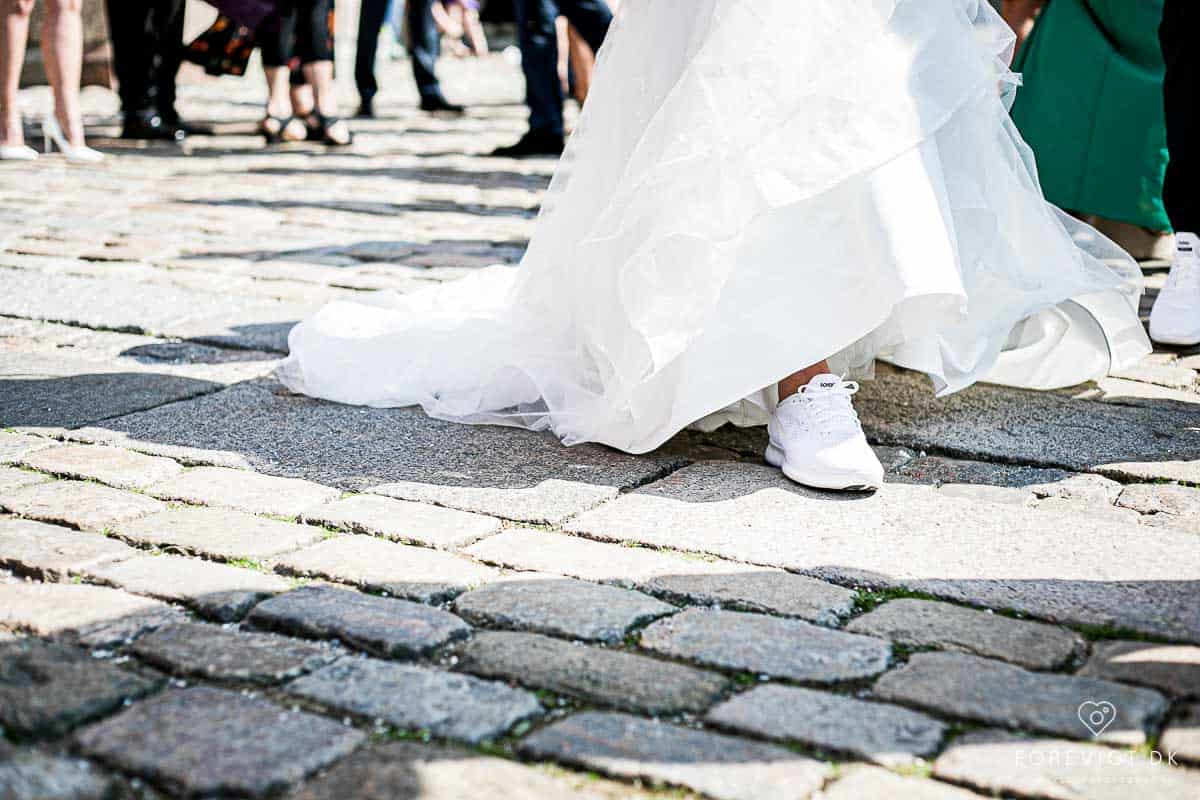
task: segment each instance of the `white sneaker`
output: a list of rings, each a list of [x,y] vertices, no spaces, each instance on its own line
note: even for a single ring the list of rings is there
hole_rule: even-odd
[[[1151,312],[1149,329],[1151,338],[1157,342],[1168,345],[1189,346],[1200,344],[1200,237],[1193,233],[1176,233],[1176,253],[1167,281],[1157,297]]]
[[[814,378],[796,394],[780,402],[768,426],[770,441],[765,457],[768,463],[781,469],[788,478],[803,485],[823,489],[861,491],[879,489],[883,483],[883,467],[868,444],[850,399],[858,390],[858,384],[830,374],[823,374]]]

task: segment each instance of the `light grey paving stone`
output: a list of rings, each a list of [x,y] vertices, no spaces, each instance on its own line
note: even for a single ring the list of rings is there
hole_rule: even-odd
[[[7,492],[51,480],[46,475],[12,467],[0,466],[0,496]]]
[[[519,722],[539,716],[542,709],[534,694],[499,683],[428,668],[359,658],[343,660],[287,685],[288,692],[337,710],[383,721],[403,729],[428,731],[438,737],[477,743],[501,736]]]
[[[237,621],[256,604],[266,597],[290,589],[290,583],[279,576],[244,568],[177,556],[162,555],[140,557],[89,570],[91,578],[125,589],[133,593],[188,605],[204,616],[223,622]]]
[[[533,688],[545,689],[579,698],[587,702],[653,715],[703,711],[717,701],[728,686],[728,680],[720,675],[681,665],[620,651],[585,646],[530,633],[478,632],[459,650],[458,669],[481,676],[519,682]]]
[[[471,629],[462,620],[446,611],[407,601],[374,596],[329,586],[312,585],[299,588],[261,603],[252,610],[247,621],[261,628],[316,638],[336,638],[354,647],[387,657],[414,657],[427,654],[447,643],[467,637]]]
[[[858,680],[879,674],[887,668],[891,657],[891,645],[881,639],[828,629],[798,620],[722,610],[693,608],[653,623],[641,633],[640,646],[659,653],[731,670],[747,671],[799,681],[825,683]]]
[[[980,383],[950,397],[936,398],[925,375],[881,365],[875,380],[866,382],[855,401],[868,436],[878,443],[903,446],[918,450],[950,450],[978,459],[1066,467],[1076,471],[1108,471],[1124,474],[1123,464],[1137,463],[1152,476],[1175,480],[1193,480],[1183,476],[1200,470],[1200,465],[1178,468],[1175,463],[1200,462],[1200,442],[1187,431],[1196,411],[1185,404],[1120,405],[1073,399],[1058,393],[1027,391]]]
[[[0,464],[8,464],[17,463],[28,454],[40,449],[52,446],[56,443],[52,440],[34,436],[0,430]]]
[[[83,759],[51,755],[34,751],[23,751],[6,758],[0,753],[0,796],[8,800],[108,800],[114,796],[114,780]]]
[[[1138,641],[1107,641],[1093,643],[1091,657],[1079,672],[1080,675],[1152,687],[1174,697],[1200,697],[1200,647],[1193,646],[1160,644]]]
[[[573,520],[567,528],[589,536],[686,549],[792,570],[845,585],[909,589],[972,605],[1014,610],[1048,621],[1124,628],[1176,640],[1200,643],[1200,609],[1193,600],[1200,588],[1200,551],[1192,534],[1163,527],[1148,536],[1144,527],[1073,513],[979,503],[951,497],[925,486],[890,484],[870,497],[843,497],[807,490],[790,483],[775,469],[746,463],[704,462],[689,466]],[[481,550],[508,533],[478,544]]]
[[[1125,487],[1117,501],[1117,506],[1132,509],[1144,515],[1151,515],[1151,519],[1162,518],[1170,524],[1185,527],[1191,532],[1200,533],[1200,489],[1185,486],[1166,484],[1136,484]]]
[[[15,490],[0,496],[0,506],[20,516],[50,523],[57,523],[87,530],[100,530],[118,523],[135,519],[165,510],[166,504],[146,496],[88,482],[66,481],[52,481]]]
[[[388,483],[370,488],[372,493],[406,500],[433,503],[465,511],[491,515],[519,522],[556,525],[583,511],[593,508],[617,496],[618,488],[611,486],[596,486],[585,483],[558,479],[548,479],[529,487],[503,488],[459,486],[444,486],[410,481]]]
[[[94,444],[104,444],[116,447],[121,447],[145,454],[170,458],[185,466],[215,466],[241,470],[251,470],[250,462],[237,452],[212,450],[184,447],[161,442],[137,440],[125,434],[98,427],[84,427],[70,430],[62,434],[66,440]]]
[[[862,765],[851,765],[842,767],[837,781],[823,791],[820,800],[979,800],[980,796],[965,789],[936,781],[918,777],[905,777],[881,768]]]
[[[409,546],[358,535],[347,535],[329,539],[299,551],[282,556],[276,561],[277,569],[293,575],[322,577],[420,602],[442,602],[498,576],[498,571],[459,556],[426,548]]]
[[[343,800],[350,797],[362,800],[464,800],[471,798],[527,798],[541,800],[594,800],[635,796],[634,790],[627,786],[599,787],[600,781],[591,778],[571,780],[569,775],[552,776],[537,768],[460,749],[409,742],[394,742],[357,752],[302,787],[290,800]]]
[[[31,576],[44,581],[61,581],[95,567],[137,556],[138,552],[124,544],[95,533],[82,532],[29,520],[0,517],[0,569],[7,569],[17,574]]]
[[[639,592],[566,578],[543,580],[521,580],[518,576],[473,590],[456,598],[454,608],[459,614],[475,624],[514,630],[531,631],[589,641],[611,643],[620,642],[631,628],[674,612],[676,608]]]
[[[78,725],[117,710],[126,700],[138,698],[157,689],[163,683],[160,679],[144,676],[93,657],[87,652],[76,647],[28,638],[0,644],[0,723],[6,731],[22,736],[39,738],[58,736]]]
[[[372,495],[357,495],[316,507],[303,515],[305,521],[348,531],[384,537],[395,541],[444,549],[464,547],[499,531],[502,523],[498,519],[448,508]]]
[[[335,499],[339,494],[337,490],[302,480],[275,477],[242,470],[236,470],[218,467],[196,467],[174,478],[155,485],[147,491],[153,495],[162,499],[229,508],[246,512],[294,517],[312,506]]]
[[[818,791],[831,771],[827,765],[779,747],[615,713],[586,712],[568,717],[523,739],[518,748],[528,757],[559,761],[617,777],[642,780],[652,784],[682,787],[719,800],[772,800],[776,798],[803,800]]]
[[[1145,360],[1136,364],[1112,372],[1111,377],[1153,384],[1169,388],[1186,390],[1194,388],[1196,383],[1196,374],[1195,370],[1176,365],[1151,363]]]
[[[345,490],[363,490],[392,483],[420,483],[437,492],[441,487],[504,490],[470,508],[437,497],[403,496],[399,499],[427,501],[500,516],[529,496],[512,492],[531,489],[553,480],[603,489],[603,498],[584,491],[581,496],[552,491],[533,499],[531,511],[541,522],[584,510],[620,489],[637,485],[684,462],[677,456],[633,456],[590,443],[565,449],[551,434],[483,426],[465,426],[430,419],[417,408],[377,409],[346,406],[293,395],[272,381],[254,381],[235,385],[210,395],[105,422],[105,427],[139,440],[240,453],[260,472],[304,479]]]
[[[85,754],[144,778],[177,795],[259,797],[278,792],[353,751],[365,738],[364,733],[310,713],[289,711],[263,699],[203,686],[168,692],[137,704],[118,716],[82,730],[75,739]]]
[[[519,528],[506,530],[467,548],[466,552],[483,561],[512,569],[554,573],[582,579],[635,588],[659,576],[689,575],[715,572],[723,568],[704,562],[646,548],[635,548],[536,530]]]
[[[39,450],[25,456],[21,461],[25,466],[61,477],[85,480],[93,480],[119,488],[140,489],[175,476],[183,471],[183,467],[171,459],[146,455],[119,448],[100,446],[76,445],[64,445]]]
[[[117,523],[110,532],[123,540],[139,544],[200,554],[219,559],[239,559],[262,560],[315,543],[326,536],[326,531],[317,527],[284,522],[226,509],[202,507],[179,507],[133,521]]]
[[[956,739],[934,763],[934,776],[971,787],[988,794],[1056,800],[1127,800],[1131,797],[1152,797],[1156,800],[1193,800],[1200,785],[1200,772],[1170,767],[1132,752],[1061,740],[1028,738],[1000,731],[983,730],[970,733]]]
[[[1106,742],[1136,745],[1142,744],[1167,710],[1167,701],[1157,692],[1088,677],[1032,672],[998,661],[957,653],[917,653],[904,665],[884,675],[874,684],[874,695],[880,699],[923,708],[953,716],[1001,726],[1024,729],[1079,739],[1096,738]],[[1098,711],[1097,724],[1084,721]]]
[[[765,738],[796,742],[825,751],[844,753],[886,766],[904,766],[913,765],[936,752],[947,729],[946,725],[924,714],[896,706],[865,701],[821,691],[778,685],[763,685],[736,696],[712,709],[705,719],[719,726]]]
[[[42,636],[62,637],[92,647],[109,647],[134,638],[146,632],[181,619],[182,615],[179,610],[156,600],[137,596],[112,588],[81,584],[18,583],[0,583],[0,629]]]
[[[1034,495],[1040,499],[1053,498],[1090,506],[1101,507],[1113,506],[1124,488],[1123,484],[1100,475],[1092,474],[1072,474],[1064,478],[1056,478],[1050,481],[1029,486]]]
[[[1086,644],[1079,635],[1066,629],[1042,623],[1014,619],[940,602],[901,598],[887,602],[873,611],[852,621],[846,630],[887,639],[910,648],[933,647],[967,652],[1011,662],[1032,669],[1053,670],[1065,665],[1085,652]]]
[[[1200,766],[1200,703],[1193,702],[1177,708],[1173,713],[1160,738],[1158,750],[1165,755],[1173,755],[1177,763],[1184,762]]]
[[[852,590],[809,577],[766,568],[740,569],[734,572],[685,575],[659,575],[647,580],[641,588],[645,591],[672,601],[694,604],[717,605],[735,610],[747,610],[801,618],[824,625],[837,625],[840,619],[851,614],[856,598]]]
[[[241,632],[217,626],[195,623],[183,623],[163,627],[140,638],[132,646],[132,652],[148,663],[172,674],[209,680],[275,684],[309,673],[332,662],[341,654],[336,648],[267,633]]]

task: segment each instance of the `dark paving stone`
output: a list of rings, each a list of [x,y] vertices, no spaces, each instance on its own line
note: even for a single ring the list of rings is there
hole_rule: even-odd
[[[501,736],[519,722],[541,715],[541,707],[534,694],[499,683],[423,667],[359,658],[345,659],[289,684],[287,692],[334,709],[372,719],[379,719],[403,729],[428,731],[434,736],[476,743]]]
[[[1159,644],[1137,641],[1106,641],[1093,644],[1091,657],[1079,672],[1080,675],[1140,685],[1155,688],[1173,697],[1200,697],[1200,647],[1192,646]]]
[[[341,654],[333,648],[272,634],[235,631],[216,626],[194,623],[186,623],[167,626],[143,636],[133,644],[132,651],[146,662],[175,675],[203,678],[209,680],[275,684],[309,673],[334,661]]]
[[[620,651],[582,646],[530,633],[478,632],[459,650],[458,669],[478,675],[508,680],[576,697],[589,702],[652,715],[702,711],[718,700],[729,683],[723,676],[689,667]]]
[[[336,638],[352,646],[386,657],[415,657],[426,654],[447,643],[468,636],[470,629],[461,619],[445,611],[409,601],[379,597],[327,586],[306,586],[286,593],[261,603],[250,613],[247,622],[258,627],[316,638]]]
[[[526,488],[554,478],[595,485],[624,488],[635,485],[680,462],[676,459],[631,456],[592,444],[565,448],[551,436],[511,429],[457,425],[429,419],[417,409],[374,409],[351,407],[291,395],[279,385],[265,380],[236,385],[210,396],[106,422],[106,427],[140,439],[199,448],[241,452],[256,470],[269,474],[302,478],[344,489],[360,489],[384,483],[403,481],[458,487]]]
[[[29,751],[6,754],[0,751],[0,798],[7,800],[114,800],[114,781],[88,762],[81,759],[55,756]]]
[[[75,726],[115,711],[128,699],[138,698],[158,688],[162,681],[140,675],[106,662],[94,659],[87,652],[74,647],[31,639],[0,643],[0,721],[6,730],[20,735],[41,737],[61,735]]]
[[[757,569],[740,572],[682,575],[659,575],[644,583],[643,590],[673,601],[701,605],[718,605],[735,610],[745,610],[797,617],[824,625],[834,625],[853,610],[855,599],[854,591],[809,577],[776,570]]]
[[[936,647],[942,649],[959,650],[1007,661],[1033,669],[1051,670],[1061,667],[1084,652],[1086,645],[1081,637],[1066,629],[1046,624],[1014,619],[945,603],[903,598],[890,601],[873,611],[852,621],[846,630],[888,639],[910,648]]]
[[[721,800],[804,800],[820,789],[829,772],[829,766],[779,747],[693,729],[669,725],[623,714],[588,712],[568,717],[523,739],[519,750],[531,758],[555,760],[618,777],[642,780],[652,784],[682,787]]]
[[[1195,405],[1160,401],[1121,405],[1074,399],[1058,393],[1023,391],[981,383],[948,397],[936,398],[925,376],[881,365],[875,381],[867,381],[855,401],[868,435],[877,442],[920,450],[950,451],[967,457],[998,461],[1015,461],[1089,472],[1104,467],[1119,475],[1145,470],[1146,475],[1178,480],[1196,471],[1185,462],[1200,462],[1200,434],[1194,427]],[[1142,463],[1141,470],[1123,469],[1122,464]]]
[[[342,761],[291,796],[289,800],[344,800],[352,797],[358,800],[471,800],[475,798],[522,798],[542,800],[597,800],[601,795],[561,777],[553,777],[540,770],[504,759],[482,756],[474,752],[446,747],[405,742],[395,742],[359,751]],[[621,787],[623,793],[604,797],[626,796],[627,787]]]
[[[934,764],[934,776],[971,787],[992,796],[1035,798],[1042,800],[1128,800],[1134,797],[1158,800],[1194,800],[1200,790],[1200,772],[1170,767],[1147,758],[1093,745],[1050,739],[1035,739],[1000,731],[984,730],[969,733],[953,741]]]
[[[1200,703],[1188,703],[1174,711],[1159,740],[1159,751],[1165,754],[1173,754],[1177,761],[1200,765]]]
[[[87,727],[76,736],[77,744],[85,753],[119,769],[146,778],[172,793],[188,796],[241,796],[259,797],[279,791],[350,753],[365,740],[364,733],[310,713],[290,712],[270,702],[238,693],[204,687],[171,691],[137,704],[115,718]]]
[[[1167,710],[1167,701],[1157,692],[1093,678],[1032,672],[1004,663],[965,654],[947,653],[917,653],[903,666],[884,675],[874,684],[874,694],[881,699],[916,706],[949,715],[1006,727],[1019,728],[1079,739],[1096,738],[1108,742],[1136,745],[1143,744]],[[1096,703],[1107,703],[1110,707],[1103,723],[1091,731],[1080,717],[1098,711]]]
[[[514,630],[532,631],[590,641],[613,643],[621,641],[631,628],[674,612],[676,608],[639,592],[571,579],[522,580],[515,578],[479,588],[458,597],[454,604],[455,611],[475,624]]]
[[[643,631],[640,642],[643,647],[666,655],[732,670],[747,671],[800,681],[823,683],[856,680],[876,675],[887,669],[891,656],[891,646],[884,640],[832,630],[801,621],[740,612],[693,608],[654,623]]]
[[[896,706],[865,701],[821,691],[778,685],[765,685],[735,696],[710,711],[705,719],[717,725],[765,738],[798,742],[821,750],[845,753],[887,766],[911,765],[937,751],[947,730],[946,725],[924,714]]]

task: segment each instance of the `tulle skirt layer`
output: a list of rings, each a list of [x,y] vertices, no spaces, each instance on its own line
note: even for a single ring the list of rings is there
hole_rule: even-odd
[[[1007,67],[1013,37],[984,0],[627,0],[600,56],[593,92],[546,198],[528,253],[519,268],[496,266],[457,282],[410,295],[381,293],[357,302],[335,302],[295,328],[281,378],[296,391],[348,403],[377,406],[421,405],[436,418],[552,430],[568,444],[594,440],[634,453],[652,449],[686,426],[764,422],[777,380],[825,358],[843,373],[863,372],[879,357],[928,373],[937,392],[953,392],[983,378],[1041,388],[1075,384],[1141,357],[1149,348],[1135,312],[1141,285],[1138,267],[1111,243],[1044,202],[1031,155],[1006,113],[1017,80]]]

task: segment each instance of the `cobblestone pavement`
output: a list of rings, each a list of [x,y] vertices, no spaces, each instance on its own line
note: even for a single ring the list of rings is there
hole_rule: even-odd
[[[384,288],[407,292],[521,256],[553,163],[496,161],[479,155],[522,129],[515,70],[500,58],[447,64],[449,92],[473,107],[461,121],[418,115],[402,63],[388,67],[382,119],[355,124],[359,142],[345,153],[298,146],[266,151],[252,133],[259,86],[242,80],[195,82],[184,89],[186,115],[220,123],[222,136],[194,139],[186,151],[100,142],[114,157],[102,167],[69,167],[56,159],[0,172],[0,726],[0,797],[211,796],[325,798],[600,797],[823,798],[1197,798],[1200,792],[1200,354],[1160,352],[1120,376],[1065,392],[1035,393],[981,386],[938,402],[918,376],[882,367],[859,406],[889,470],[889,485],[873,497],[829,496],[797,488],[760,463],[762,431],[689,432],[644,458],[590,446],[568,449],[532,432],[442,425],[414,411],[347,408],[290,395],[269,377],[293,322],[328,300]],[[112,98],[88,90],[95,129],[111,132]],[[27,92],[31,110],[47,102],[44,91]]]

